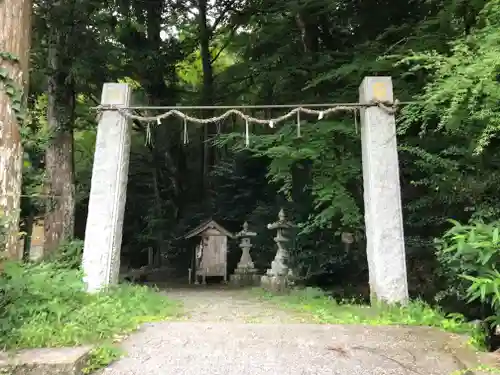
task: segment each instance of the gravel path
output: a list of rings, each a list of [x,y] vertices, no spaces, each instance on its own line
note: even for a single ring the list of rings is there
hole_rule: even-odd
[[[462,360],[466,357],[475,361],[475,355],[469,350],[451,350],[446,348],[461,340],[457,337],[433,329],[421,328],[349,326],[307,324],[305,317],[294,316],[264,302],[257,301],[242,291],[199,289],[167,290],[168,295],[184,302],[188,315],[185,321],[147,324],[123,343],[128,355],[101,372],[105,375],[299,375],[450,375],[453,371],[465,369]]]
[[[260,301],[253,297],[248,290],[238,290],[220,287],[211,287],[205,288],[201,287],[195,289],[191,288],[175,289],[165,290],[170,298],[182,301],[186,315],[185,319],[198,322],[222,322],[245,323],[267,323],[272,324],[295,323],[307,322],[307,316],[295,314],[281,310],[271,303]]]

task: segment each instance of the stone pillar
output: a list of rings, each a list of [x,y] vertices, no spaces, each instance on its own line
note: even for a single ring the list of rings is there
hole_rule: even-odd
[[[44,255],[44,248],[45,236],[44,223],[43,219],[34,222],[32,231],[31,236],[31,240],[29,246],[29,259],[34,262],[42,260]]]
[[[131,129],[129,121],[116,110],[103,110],[98,126],[92,176],[84,245],[83,262],[84,279],[88,292],[98,291],[118,282],[124,213],[128,175]],[[111,83],[105,83],[103,89],[101,103],[105,105],[128,106],[130,99],[130,88],[127,84]]]
[[[370,106],[361,109],[361,132],[364,193],[365,220],[367,243],[367,256],[369,268],[370,289],[372,300],[377,300],[389,303],[406,303],[408,299],[408,293],[402,211],[395,119],[394,114],[387,111],[377,106]],[[393,92],[392,81],[390,77],[365,77],[359,89],[361,103],[370,103],[374,101],[393,103]]]
[[[279,292],[285,291],[291,283],[289,277],[292,276],[287,263],[288,259],[288,252],[285,246],[289,240],[285,236],[285,231],[293,226],[290,222],[287,221],[283,209],[281,209],[278,216],[278,221],[268,225],[268,229],[272,230],[276,229],[277,233],[274,239],[278,247],[277,252],[269,270],[268,268],[266,275],[261,277],[261,286],[272,291]]]
[[[256,236],[256,233],[248,230],[248,224],[246,221],[243,226],[243,230],[236,234],[236,238],[241,238],[240,248],[242,249],[242,255],[233,275],[230,276],[230,283],[236,286],[245,286],[258,285],[261,278],[257,276],[257,271],[254,266],[250,253],[251,247],[252,249],[251,238]]]

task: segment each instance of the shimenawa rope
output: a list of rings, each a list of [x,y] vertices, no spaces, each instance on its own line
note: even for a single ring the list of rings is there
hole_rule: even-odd
[[[389,114],[394,114],[397,110],[399,103],[398,99],[391,103],[375,100],[365,104],[361,103],[354,103],[353,105],[331,104],[330,108],[318,110],[300,106],[293,109],[287,113],[275,118],[267,119],[262,119],[250,116],[237,109],[230,109],[220,115],[207,118],[199,118],[188,115],[177,109],[172,109],[162,114],[155,116],[143,116],[132,113],[128,107],[112,105],[101,105],[95,108],[100,114],[104,111],[117,111],[127,119],[150,123],[155,122],[160,125],[163,120],[172,117],[176,117],[184,120],[184,127],[183,136],[185,145],[188,142],[187,137],[187,123],[190,122],[201,124],[207,124],[222,121],[232,115],[238,115],[245,123],[245,142],[248,147],[249,141],[249,124],[256,124],[267,125],[272,128],[276,125],[295,116],[297,117],[297,134],[300,138],[300,114],[316,115],[319,121],[323,119],[330,114],[340,112],[350,112],[355,114],[359,109],[376,106],[383,110]],[[151,139],[150,129],[148,125],[147,132],[147,141]]]

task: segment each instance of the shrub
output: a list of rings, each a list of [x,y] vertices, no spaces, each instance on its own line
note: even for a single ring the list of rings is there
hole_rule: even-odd
[[[89,294],[85,292],[81,272],[73,269],[65,269],[55,262],[44,262],[36,264],[22,264],[15,262],[7,262],[0,280],[0,345],[8,349],[15,348],[70,346],[85,343],[94,343],[130,332],[143,322],[164,319],[178,313],[178,306],[154,290],[144,286],[123,285],[112,289],[105,293]]]
[[[123,353],[120,348],[113,345],[107,344],[103,344],[93,349],[89,354],[86,367],[82,370],[83,374],[91,374],[100,369],[105,367],[109,364],[113,362],[121,357]]]
[[[480,221],[473,221],[468,226],[452,220],[453,227],[443,235],[441,239],[437,240],[437,257],[441,265],[442,273],[450,286],[443,295],[453,295],[467,303],[481,302],[485,307],[487,318],[494,325],[500,323],[500,274],[497,269],[500,259],[500,222],[494,222],[487,224]]]
[[[360,304],[354,300],[338,302],[320,290],[313,288],[293,290],[289,295],[276,295],[257,289],[256,292],[262,297],[278,304],[283,307],[288,307],[298,312],[307,314],[314,322],[332,324],[364,324],[377,326],[388,325],[431,326],[450,332],[466,334],[470,335],[470,343],[477,348],[484,349],[484,334],[478,331],[474,324],[466,322],[463,316],[459,314],[446,314],[438,308],[434,308],[420,300],[412,301],[404,306],[382,304],[368,305]]]
[[[437,257],[441,267],[441,271],[444,277],[453,282],[456,295],[462,299],[470,301],[475,287],[471,288],[476,277],[482,278],[483,277],[494,279],[496,268],[500,261],[500,222],[495,222],[488,224],[479,221],[472,222],[470,225],[463,225],[455,221],[450,221],[454,226],[441,237],[443,238],[436,240],[437,250]],[[492,293],[484,288],[483,301],[492,304]]]
[[[62,267],[66,269],[80,269],[83,253],[84,241],[77,239],[72,240],[64,242],[49,256],[48,261],[57,263]]]

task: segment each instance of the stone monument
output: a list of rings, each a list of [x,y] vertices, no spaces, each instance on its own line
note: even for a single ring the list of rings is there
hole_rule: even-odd
[[[276,292],[282,292],[288,289],[291,284],[291,279],[292,273],[287,264],[288,258],[288,252],[285,246],[289,239],[285,235],[285,231],[293,227],[291,223],[286,220],[285,214],[283,209],[281,209],[278,216],[278,221],[268,225],[268,229],[273,230],[277,230],[277,234],[274,240],[276,242],[278,249],[275,257],[271,264],[271,268],[267,270],[266,275],[261,277],[261,286],[266,289]]]
[[[260,279],[255,268],[250,254],[250,250],[252,247],[251,238],[256,236],[256,233],[249,231],[249,227],[247,222],[245,222],[242,231],[236,234],[236,238],[242,239],[239,246],[242,250],[242,255],[233,275],[230,276],[230,283],[235,286],[250,286],[259,285]]]

